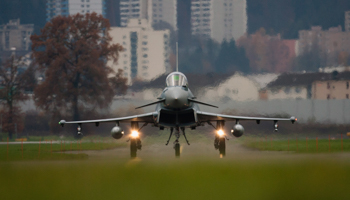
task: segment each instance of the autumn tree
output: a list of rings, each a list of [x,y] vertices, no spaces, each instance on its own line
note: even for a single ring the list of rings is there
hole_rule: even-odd
[[[107,66],[107,60],[117,61],[119,53],[124,48],[118,44],[111,44],[112,39],[109,33],[110,28],[109,21],[96,13],[88,13],[85,15],[78,14],[70,16],[59,16],[49,21],[41,31],[40,35],[33,35],[31,38],[34,61],[38,64],[40,70],[45,74],[43,82],[37,86],[34,92],[36,105],[40,108],[52,112],[53,120],[58,120],[62,114],[71,115],[73,120],[80,120],[83,112],[87,109],[93,110],[107,107],[115,94],[114,87],[122,88],[119,92],[125,93],[126,89],[126,79],[123,79],[120,72],[116,74],[111,67]]]
[[[21,110],[19,103],[28,99],[28,97],[25,93],[25,90],[29,84],[28,83],[29,72],[25,71],[24,73],[20,73],[20,68],[27,69],[29,68],[22,62],[20,58],[16,59],[14,53],[11,57],[1,64],[0,69],[0,78],[1,82],[0,87],[0,97],[3,101],[3,109],[1,112],[1,122],[3,132],[8,132],[9,138],[12,139],[13,135],[16,131],[20,132],[23,128],[23,120]]]

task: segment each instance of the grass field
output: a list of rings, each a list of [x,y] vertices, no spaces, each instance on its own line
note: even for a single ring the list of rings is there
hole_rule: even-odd
[[[117,161],[71,161],[49,162],[17,163],[0,163],[0,193],[3,199],[126,199],[241,199],[349,199],[348,190],[350,186],[350,163],[329,158],[313,159],[290,160],[285,158],[262,161],[232,160],[216,159],[202,160],[194,158],[190,160],[172,159],[165,161],[150,162],[136,159],[130,160],[124,158]]]
[[[21,157],[21,145],[9,145],[11,152],[16,159],[6,160],[7,145],[0,145],[0,154],[1,158],[0,167],[0,194],[2,199],[118,199],[211,199],[259,199],[263,200],[278,199],[349,199],[350,175],[350,154],[336,149],[339,145],[337,140],[331,140],[332,154],[321,152],[328,152],[328,139],[318,140],[320,154],[305,154],[277,152],[288,150],[288,140],[273,140],[271,145],[271,140],[262,141],[255,138],[247,138],[232,139],[227,142],[227,156],[221,160],[218,153],[214,148],[212,142],[213,138],[189,132],[188,137],[192,145],[185,145],[182,137],[181,142],[184,146],[183,156],[175,158],[172,147],[164,145],[168,135],[162,134],[142,138],[144,146],[137,159],[131,159],[125,137],[121,140],[112,142],[88,139],[81,143],[53,144],[51,154],[51,144],[40,145],[42,154],[38,155],[38,144],[24,145],[24,158]],[[298,152],[312,152],[314,140],[308,140],[308,150],[304,150],[306,140],[298,140]],[[93,157],[83,149],[92,150],[114,149],[109,151],[93,151]],[[295,146],[289,140],[289,151],[294,151]],[[343,148],[348,150],[348,140],[344,140]],[[58,152],[71,150],[78,153],[71,154]],[[252,146],[244,149],[244,145]],[[252,150],[261,148],[263,151]]]
[[[341,152],[350,152],[350,141],[348,138],[342,139],[308,139],[304,138],[304,139],[299,138],[285,139],[278,140],[265,137],[267,138],[249,138],[244,141],[244,145],[250,148],[253,148],[265,151],[289,151],[301,153],[310,153]]]
[[[87,155],[83,153],[77,153],[73,154],[65,153],[63,152],[70,151],[76,151],[78,152],[88,150],[103,150],[110,149],[127,146],[127,143],[123,143],[110,140],[101,141],[96,139],[94,142],[88,141],[79,141],[54,141],[53,145],[50,141],[46,141],[46,143],[30,144],[22,143],[24,144],[13,144],[5,145],[7,144],[0,145],[0,161],[5,161],[38,160],[50,160],[83,159],[87,159]]]

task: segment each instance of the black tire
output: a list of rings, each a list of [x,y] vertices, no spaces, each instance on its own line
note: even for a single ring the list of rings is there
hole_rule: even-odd
[[[138,137],[137,142],[137,144],[136,145],[138,150],[142,150],[140,149],[142,148],[141,141]]]
[[[178,144],[175,144],[174,149],[175,147],[175,156],[178,157],[180,156],[180,144],[176,143]]]
[[[131,158],[135,158],[136,157],[137,147],[137,143],[136,139],[130,139],[130,152]]]
[[[225,141],[227,139],[223,138],[220,138],[219,141],[219,148],[220,156],[225,156],[226,152],[226,148]]]

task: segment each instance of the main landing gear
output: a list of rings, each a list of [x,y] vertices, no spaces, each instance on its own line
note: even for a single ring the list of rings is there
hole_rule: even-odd
[[[214,142],[214,146],[216,150],[219,150],[220,156],[220,157],[224,157],[226,153],[226,145],[225,143],[226,139],[225,137],[221,137],[217,135],[219,134],[216,134]]]
[[[179,141],[180,135],[180,128],[178,127],[176,127],[175,130],[175,135],[176,139],[173,144],[174,144],[175,154],[176,157],[179,157],[181,152],[180,151],[180,145]],[[183,127],[181,127],[181,131],[182,131],[184,137],[188,145],[190,145],[189,141],[187,139],[185,132],[185,128]],[[171,128],[170,131],[170,135],[168,140],[167,141],[166,145],[168,145],[173,133],[174,129],[175,128]]]
[[[225,133],[223,132],[224,122],[225,121],[217,121],[216,128],[210,123],[209,124],[214,127],[217,131],[215,135],[214,146],[216,150],[219,150],[220,156],[220,158],[224,157],[226,154],[226,143],[225,143],[227,139]]]
[[[141,150],[141,146],[142,147],[140,138],[130,138],[130,154],[131,158],[135,158],[137,154],[136,155],[137,151],[137,150]]]
[[[141,150],[142,145],[141,142],[139,134],[139,132],[143,127],[147,125],[147,123],[145,123],[140,129],[137,122],[131,122],[131,125],[132,131],[130,135],[130,139],[128,140],[130,143],[130,154],[131,158],[135,158],[137,155],[137,150]]]

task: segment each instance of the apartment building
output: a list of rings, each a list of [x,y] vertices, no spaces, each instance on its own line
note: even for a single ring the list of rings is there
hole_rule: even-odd
[[[170,30],[154,30],[150,24],[146,19],[128,19],[128,23],[127,27],[112,27],[110,33],[113,43],[119,43],[124,47],[124,51],[120,53],[118,63],[108,62],[108,65],[112,67],[116,72],[119,68],[124,71],[124,77],[128,77],[128,84],[131,85],[135,80],[150,81],[165,73],[170,69],[169,56],[170,49],[169,45],[170,35]]]
[[[177,0],[120,0],[120,8],[121,26],[125,27],[128,23],[128,19],[147,19],[150,24],[160,24],[163,22],[170,24],[174,30],[177,30]]]
[[[26,51],[30,50],[30,37],[33,32],[34,28],[34,24],[20,24],[20,19],[15,19],[17,20],[10,20],[9,23],[8,23],[4,25],[0,25],[0,51],[10,51],[14,50],[19,51]]]
[[[346,32],[350,32],[350,11],[346,11],[345,14],[345,30]]]
[[[232,39],[237,40],[246,33],[247,29],[247,14],[246,7],[247,5],[246,0],[192,0],[191,7],[191,11],[192,35],[196,35],[205,38],[211,38],[221,43],[223,40],[229,41]]]
[[[95,12],[95,13],[100,14],[106,17],[106,4],[105,0],[47,0],[46,7],[46,21],[50,21],[53,17],[55,17],[59,15],[65,16],[72,15],[79,13],[83,14]]]

